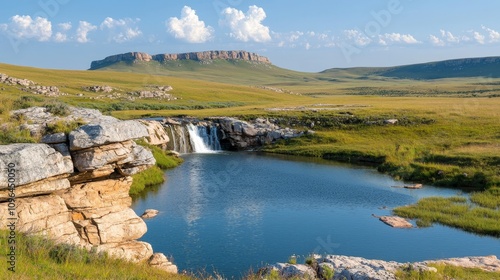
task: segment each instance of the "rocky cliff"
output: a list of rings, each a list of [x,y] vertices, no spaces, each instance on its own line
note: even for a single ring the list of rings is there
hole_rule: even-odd
[[[0,229],[8,229],[11,221],[15,221],[16,230],[30,234],[40,234],[56,241],[107,252],[113,256],[135,262],[149,260],[151,264],[175,273],[178,269],[168,261],[163,254],[154,254],[151,245],[137,240],[147,232],[146,223],[130,208],[132,200],[128,192],[133,180],[131,176],[156,164],[151,152],[145,148],[136,144],[133,140],[142,139],[164,145],[168,139],[163,130],[157,130],[155,124],[144,121],[120,121],[111,117],[102,116],[94,110],[71,109],[81,115],[88,124],[75,129],[67,135],[63,133],[48,135],[41,139],[45,143],[0,145],[0,216],[5,218],[0,220]],[[45,118],[38,119],[39,122],[47,122],[51,116],[41,108],[31,108],[23,111],[26,116],[43,114]],[[34,123],[32,128],[34,132],[41,126]]]
[[[187,60],[198,61],[221,60],[239,60],[269,64],[271,63],[268,58],[257,54],[244,51],[206,51],[202,52],[196,52],[173,54],[163,54],[151,55],[146,53],[136,52],[131,52],[109,56],[102,60],[93,61],[89,70],[93,70],[101,68],[120,62],[134,63],[135,62],[145,62],[156,61],[162,63],[168,61],[176,61]]]

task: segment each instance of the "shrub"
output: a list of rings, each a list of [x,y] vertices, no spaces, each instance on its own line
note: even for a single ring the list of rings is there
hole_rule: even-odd
[[[68,134],[68,133],[85,124],[86,123],[82,120],[78,120],[72,121],[67,122],[62,120],[60,120],[53,123],[47,124],[45,131],[47,134],[58,133],[64,133]]]
[[[46,111],[54,115],[61,116],[68,116],[70,113],[69,107],[67,104],[58,102],[54,102],[56,103],[50,103],[44,104],[44,106],[46,109]]]

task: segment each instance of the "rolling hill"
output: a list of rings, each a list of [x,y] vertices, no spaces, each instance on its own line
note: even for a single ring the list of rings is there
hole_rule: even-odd
[[[157,75],[173,76],[238,84],[276,86],[304,85],[304,83],[313,82],[321,84],[325,84],[345,81],[345,79],[379,80],[384,78],[393,79],[426,80],[457,78],[468,78],[481,77],[500,78],[500,57],[468,58],[399,66],[389,67],[371,67],[337,68],[328,69],[319,73],[311,73],[294,71],[278,67],[272,64],[268,58],[256,54],[243,51],[207,51],[178,54],[164,54],[152,55],[134,52],[109,56],[102,60],[93,61],[89,70],[108,70],[124,72],[134,72]]]

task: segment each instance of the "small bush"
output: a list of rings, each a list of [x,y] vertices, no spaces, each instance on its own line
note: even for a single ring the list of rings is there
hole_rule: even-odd
[[[21,128],[20,126],[8,125],[7,125],[0,129],[0,144],[24,143],[34,143],[38,142],[36,138],[31,135],[29,130]]]
[[[323,279],[328,280],[329,280],[333,279],[334,275],[334,270],[330,267],[327,265],[322,265],[321,267],[321,271]]]
[[[21,97],[14,101],[13,104],[13,109],[15,110],[20,109],[24,109],[32,107],[36,104],[33,104],[37,102],[42,102],[43,100],[42,98],[34,96],[21,96]]]
[[[57,103],[52,103],[44,104],[44,106],[46,109],[46,111],[54,115],[59,116],[68,116],[70,113],[69,107],[67,104],[56,102]]]
[[[85,122],[81,120],[72,121],[68,122],[61,120],[46,125],[45,131],[47,134],[60,133],[64,133],[68,134],[68,133],[85,124]]]

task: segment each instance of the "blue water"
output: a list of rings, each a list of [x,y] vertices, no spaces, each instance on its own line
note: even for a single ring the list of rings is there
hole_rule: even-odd
[[[391,208],[416,202],[419,198],[436,195],[443,196],[460,195],[459,191],[428,186],[420,190],[410,190],[390,187],[404,184],[371,169],[335,164],[325,161],[298,160],[292,157],[275,157],[246,153],[221,153],[217,154],[193,154],[184,156],[185,162],[179,167],[166,172],[167,180],[160,188],[135,201],[133,207],[138,214],[151,207],[160,211],[158,216],[147,221],[148,231],[141,240],[151,243],[155,251],[162,252],[173,257],[180,270],[218,272],[229,278],[239,278],[251,269],[255,270],[267,263],[286,262],[291,255],[305,256],[313,252],[355,256],[404,262],[441,258],[480,255],[495,255],[500,257],[500,239],[479,236],[443,226],[435,226],[423,229],[397,229],[389,227],[371,215],[389,215]]]

